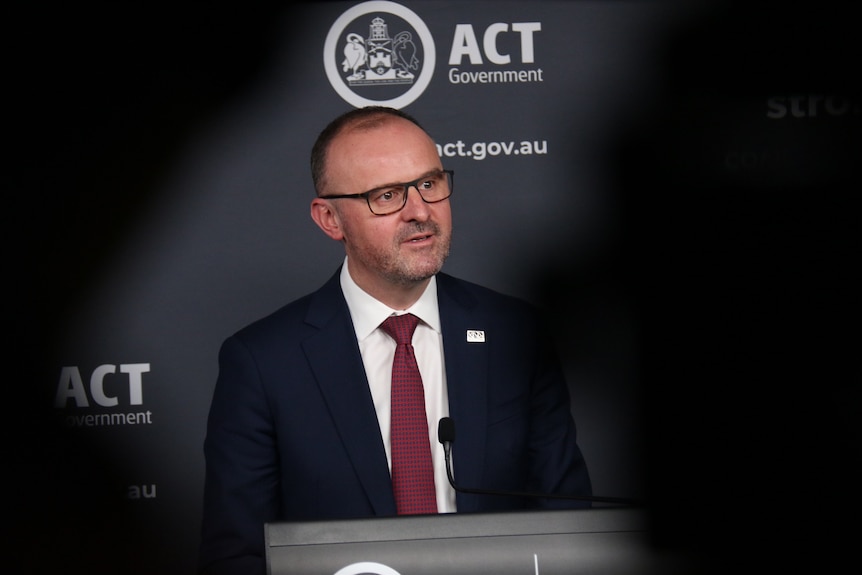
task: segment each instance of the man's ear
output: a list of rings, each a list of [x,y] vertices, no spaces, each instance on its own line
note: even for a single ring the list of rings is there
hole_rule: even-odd
[[[324,233],[331,238],[337,241],[342,241],[344,236],[342,230],[339,216],[329,201],[321,198],[316,198],[312,200],[310,210],[311,217]]]

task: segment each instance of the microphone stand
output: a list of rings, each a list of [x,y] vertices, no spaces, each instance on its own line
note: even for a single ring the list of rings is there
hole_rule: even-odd
[[[631,499],[612,497],[583,496],[556,494],[521,492],[460,487],[455,483],[451,467],[451,447],[454,440],[454,422],[449,418],[442,418],[438,425],[438,440],[443,445],[447,476],[450,484],[456,491],[469,494],[516,497],[537,498],[560,499],[633,506],[637,503]]]

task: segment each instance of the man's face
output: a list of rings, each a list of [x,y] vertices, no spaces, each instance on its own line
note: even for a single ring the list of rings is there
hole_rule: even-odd
[[[432,204],[425,203],[412,186],[407,194],[407,203],[401,211],[383,216],[373,215],[364,199],[348,199],[330,200],[338,217],[352,277],[366,291],[402,286],[413,286],[431,277],[440,270],[449,252],[452,227],[449,199]],[[331,143],[327,156],[327,194],[342,194],[359,193],[389,184],[411,181],[442,167],[435,145],[425,132],[407,120],[392,117],[382,125],[369,129],[350,131],[340,135]]]

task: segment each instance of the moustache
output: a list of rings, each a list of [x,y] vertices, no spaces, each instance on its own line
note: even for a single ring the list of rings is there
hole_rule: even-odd
[[[425,222],[413,222],[398,232],[396,239],[396,243],[401,243],[418,234],[439,235],[440,231],[439,225],[431,221]]]

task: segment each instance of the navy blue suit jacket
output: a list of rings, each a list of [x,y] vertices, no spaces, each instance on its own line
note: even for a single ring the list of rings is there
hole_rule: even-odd
[[[248,326],[225,341],[219,355],[220,370],[209,415],[205,451],[207,464],[200,566],[210,572],[264,572],[263,524],[270,521],[385,516],[396,514],[384,446],[348,308],[336,273],[321,289]],[[591,489],[586,466],[576,441],[567,388],[549,336],[531,307],[524,302],[441,273],[437,279],[450,413],[458,432],[452,451],[458,486],[488,489],[590,495]],[[566,500],[531,500],[457,493],[457,512],[508,510],[535,505],[562,506],[580,505]],[[485,343],[467,342],[466,330],[484,330]]]

